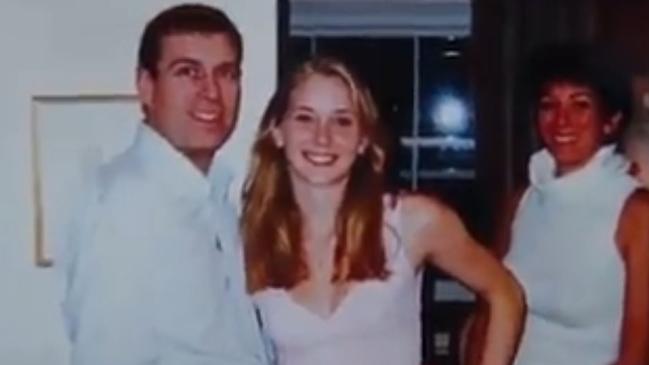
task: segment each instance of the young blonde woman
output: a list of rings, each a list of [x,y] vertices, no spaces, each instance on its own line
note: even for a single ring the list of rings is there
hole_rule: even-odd
[[[254,147],[253,162],[245,190],[242,220],[249,288],[260,310],[262,321],[273,344],[279,365],[355,364],[416,365],[421,364],[420,292],[422,267],[429,262],[444,270],[481,296],[490,306],[490,320],[481,364],[508,365],[513,355],[521,323],[523,299],[516,281],[496,260],[471,238],[455,213],[437,200],[419,195],[388,196],[383,191],[384,147],[376,108],[368,91],[343,63],[333,59],[316,58],[303,64],[281,85],[268,106]]]

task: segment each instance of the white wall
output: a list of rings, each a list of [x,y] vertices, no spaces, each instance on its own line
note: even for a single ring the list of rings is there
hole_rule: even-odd
[[[132,93],[136,48],[140,31],[146,21],[164,6],[178,2],[162,0],[2,0],[0,7],[0,149],[0,364],[15,365],[61,365],[67,362],[67,348],[59,315],[59,282],[51,269],[36,268],[33,258],[33,212],[30,135],[30,98],[34,95]],[[274,0],[218,0],[211,3],[221,5],[232,17],[244,33],[245,50],[243,103],[239,130],[233,137],[233,144],[228,147],[232,156],[239,156],[237,163],[242,164],[248,149],[247,143],[275,82],[276,58],[276,8]]]

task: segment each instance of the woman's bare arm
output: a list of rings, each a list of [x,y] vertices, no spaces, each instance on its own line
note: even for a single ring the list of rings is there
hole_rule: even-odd
[[[621,331],[621,336],[619,356],[614,365],[632,365],[649,363],[649,191],[638,190],[628,198],[620,218],[616,238],[621,255],[624,261],[626,277],[625,285],[624,308]]]
[[[460,352],[462,356],[462,364],[469,365],[479,365],[485,343],[485,338],[489,321],[489,309],[482,299],[477,301],[475,310],[467,319],[462,330]],[[511,229],[516,211],[527,188],[525,187],[518,190],[509,198],[502,205],[500,216],[497,222],[497,227],[492,246],[490,248],[497,258],[502,260],[508,253],[511,241]]]
[[[407,240],[410,244],[410,255],[413,261],[419,265],[427,262],[432,263],[458,280],[481,297],[488,309],[488,321],[484,347],[481,358],[480,364],[499,365],[511,364],[521,329],[524,306],[522,291],[514,278],[499,262],[496,258],[483,247],[474,241],[455,212],[440,202],[421,196],[409,196],[404,199],[404,203]]]

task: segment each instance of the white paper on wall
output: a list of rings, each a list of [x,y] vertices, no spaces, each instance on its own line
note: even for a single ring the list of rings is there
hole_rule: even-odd
[[[137,100],[133,95],[91,95],[87,96],[39,96],[32,99],[32,139],[34,170],[34,222],[35,238],[34,249],[36,265],[49,266],[66,237],[73,212],[78,205],[86,181],[96,170],[99,165],[106,162],[124,150],[132,143],[141,114]]]

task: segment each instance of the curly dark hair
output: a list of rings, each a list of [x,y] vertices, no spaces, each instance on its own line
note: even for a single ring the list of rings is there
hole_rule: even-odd
[[[523,80],[527,99],[533,111],[537,112],[539,100],[548,84],[556,82],[567,82],[586,87],[592,90],[600,103],[605,113],[610,116],[619,113],[621,118],[617,133],[613,134],[608,142],[617,141],[626,128],[632,115],[633,103],[630,74],[627,67],[620,59],[616,58],[613,52],[597,45],[585,43],[574,43],[566,42],[549,44],[536,49],[529,57]]]

